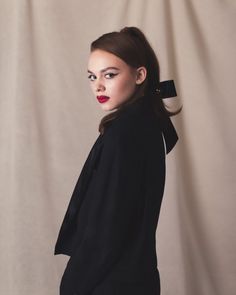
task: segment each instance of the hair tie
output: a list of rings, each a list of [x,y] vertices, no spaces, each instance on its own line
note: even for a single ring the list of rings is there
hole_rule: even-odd
[[[159,88],[155,90],[159,97],[163,99],[177,96],[176,88],[175,87],[174,80],[167,80],[159,83]]]
[[[166,118],[160,121],[162,132],[165,140],[166,150],[166,154],[168,154],[173,148],[178,140],[178,135],[172,122],[170,118],[166,116]],[[163,99],[177,96],[175,85],[173,80],[167,80],[159,83],[159,88],[155,90],[158,95],[159,98]]]

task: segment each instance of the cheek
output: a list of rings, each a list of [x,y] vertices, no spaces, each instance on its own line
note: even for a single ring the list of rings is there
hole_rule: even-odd
[[[95,84],[91,83],[90,84],[90,88],[94,94],[95,92],[96,94],[96,91]]]
[[[114,88],[115,88],[119,91],[123,91],[125,93],[129,93],[133,91],[135,87],[136,84],[135,83],[133,80],[126,78],[128,79],[123,79],[118,82],[119,83],[114,83]]]

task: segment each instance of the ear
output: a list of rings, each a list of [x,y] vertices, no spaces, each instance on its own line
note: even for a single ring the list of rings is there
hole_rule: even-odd
[[[147,71],[145,67],[143,65],[141,68],[140,66],[137,70],[136,80],[136,84],[138,84],[138,85],[143,83],[146,78],[147,74]]]

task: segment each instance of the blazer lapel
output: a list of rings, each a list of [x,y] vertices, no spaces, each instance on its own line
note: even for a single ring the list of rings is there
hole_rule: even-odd
[[[96,140],[90,151],[88,156],[84,164],[74,189],[66,212],[60,229],[57,241],[55,247],[54,254],[59,254],[66,250],[68,255],[70,255],[72,250],[71,246],[75,243],[75,232],[77,228],[77,224],[76,221],[78,217],[79,211],[85,196],[86,191],[93,173],[96,169],[96,166],[98,162],[99,157],[101,153],[103,140],[103,135],[100,134]]]
[[[70,204],[68,210],[72,215],[76,213],[79,209],[81,205],[83,200],[91,177],[93,172],[96,167],[97,161],[101,152],[102,148],[102,135],[99,135],[92,148],[81,171],[81,173],[77,182],[74,190],[72,194],[72,199]]]

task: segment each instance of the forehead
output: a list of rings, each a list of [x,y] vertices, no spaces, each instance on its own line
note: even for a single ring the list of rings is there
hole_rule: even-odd
[[[127,68],[129,67],[122,59],[111,53],[103,50],[98,49],[90,53],[89,59],[88,62],[88,70],[93,71],[99,71],[107,67],[112,67],[123,68]]]

